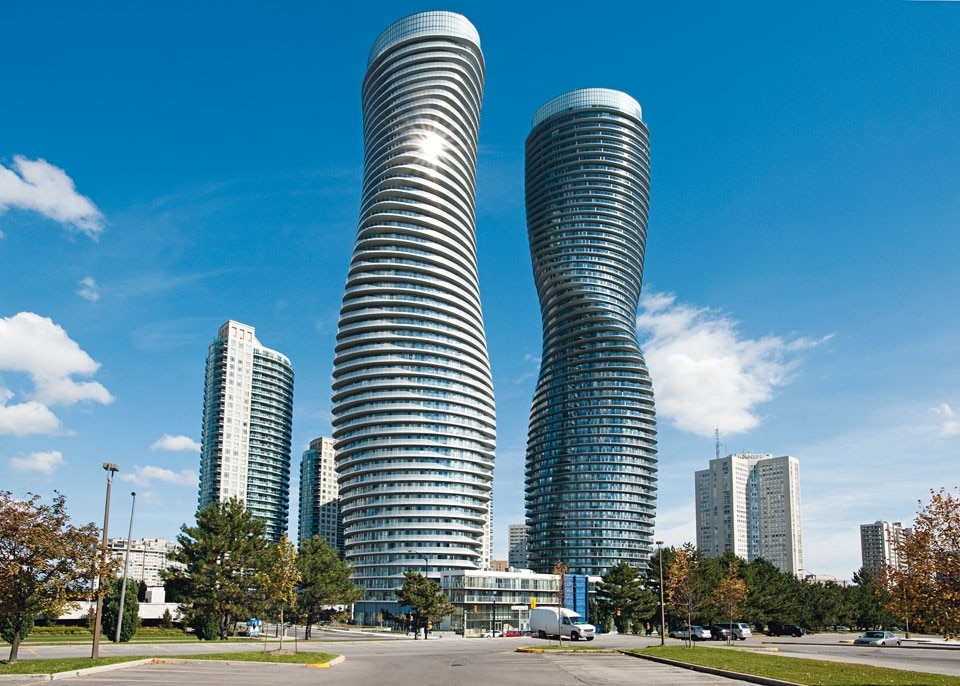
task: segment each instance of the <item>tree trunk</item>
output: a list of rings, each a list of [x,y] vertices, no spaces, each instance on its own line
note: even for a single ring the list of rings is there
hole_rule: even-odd
[[[284,629],[284,611],[282,606],[280,612],[279,643],[279,650],[283,650],[283,636],[285,632]]]
[[[18,651],[21,640],[21,635],[19,630],[15,630],[13,636],[13,640],[11,644],[11,648],[7,663],[9,665],[16,664],[18,657]]]

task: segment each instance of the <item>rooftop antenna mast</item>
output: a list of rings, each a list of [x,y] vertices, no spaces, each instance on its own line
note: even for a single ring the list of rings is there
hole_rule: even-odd
[[[716,459],[720,459],[721,446],[720,441],[720,436],[719,427],[717,426],[714,433],[715,439],[715,453]]]

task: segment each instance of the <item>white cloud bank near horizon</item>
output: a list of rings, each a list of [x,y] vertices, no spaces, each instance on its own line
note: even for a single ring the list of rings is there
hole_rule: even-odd
[[[30,160],[18,154],[9,168],[0,163],[0,214],[11,207],[35,212],[82,233],[95,240],[103,230],[103,214],[89,198],[77,192],[75,183],[64,170],[41,159]]]
[[[744,338],[738,333],[736,321],[712,309],[678,303],[674,294],[653,292],[642,296],[637,323],[641,339],[646,335],[642,348],[655,385],[657,415],[683,431],[706,437],[712,436],[718,426],[726,435],[746,432],[760,425],[758,406],[773,399],[776,389],[789,383],[799,363],[798,354],[827,340],[829,336],[817,341],[805,338],[786,339],[780,336],[766,336],[753,340]]]
[[[75,381],[74,376],[92,376],[101,368],[61,327],[48,318],[29,312],[21,312],[11,317],[0,318],[0,373],[11,372],[29,375],[34,390],[21,393],[22,401],[8,404],[18,396],[10,389],[0,384],[0,435],[7,434],[20,435],[57,433],[62,423],[51,408],[87,401],[108,405],[114,398],[103,385],[94,381]]]

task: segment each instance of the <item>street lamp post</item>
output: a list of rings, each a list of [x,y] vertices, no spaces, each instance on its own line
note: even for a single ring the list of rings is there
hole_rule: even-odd
[[[125,597],[128,575],[128,569],[131,546],[132,529],[134,516],[135,501],[136,493],[131,491],[132,500],[130,520],[129,524],[127,542],[125,554],[124,565],[119,603],[116,631],[115,632],[114,642],[119,643],[125,606]]]
[[[665,643],[665,614],[664,599],[663,576],[663,570],[662,549],[663,541],[655,541],[658,548],[659,576],[660,603],[661,617],[660,636],[662,647]]]
[[[99,647],[101,631],[102,599],[103,569],[105,564],[108,535],[110,500],[113,477],[115,473],[119,471],[117,464],[104,462],[101,467],[108,473],[105,503],[104,521],[100,557],[97,576],[98,580],[96,592],[95,621],[93,629],[93,639],[91,659],[99,658]]]

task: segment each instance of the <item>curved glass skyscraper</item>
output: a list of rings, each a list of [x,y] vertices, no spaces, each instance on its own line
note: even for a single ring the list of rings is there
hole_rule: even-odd
[[[581,89],[557,97],[536,111],[526,145],[526,212],[535,281],[542,311],[543,349],[540,374],[531,409],[526,462],[526,509],[529,563],[533,569],[549,573],[558,559],[567,565],[571,573],[601,575],[620,560],[644,565],[652,549],[657,487],[657,455],[653,387],[637,340],[636,324],[647,229],[649,177],[649,140],[639,104],[627,94],[607,89]]]
[[[469,569],[487,565],[490,554],[490,517],[495,441],[495,418],[492,383],[480,303],[475,240],[475,174],[484,67],[477,31],[465,17],[447,12],[427,12],[406,17],[387,28],[373,45],[362,91],[364,130],[364,176],[358,231],[339,321],[333,382],[334,430],[344,532],[344,553],[355,569],[354,579],[366,594],[355,610],[361,621],[373,620],[381,608],[396,610],[394,593],[407,569],[425,572],[435,579],[444,569]]]

